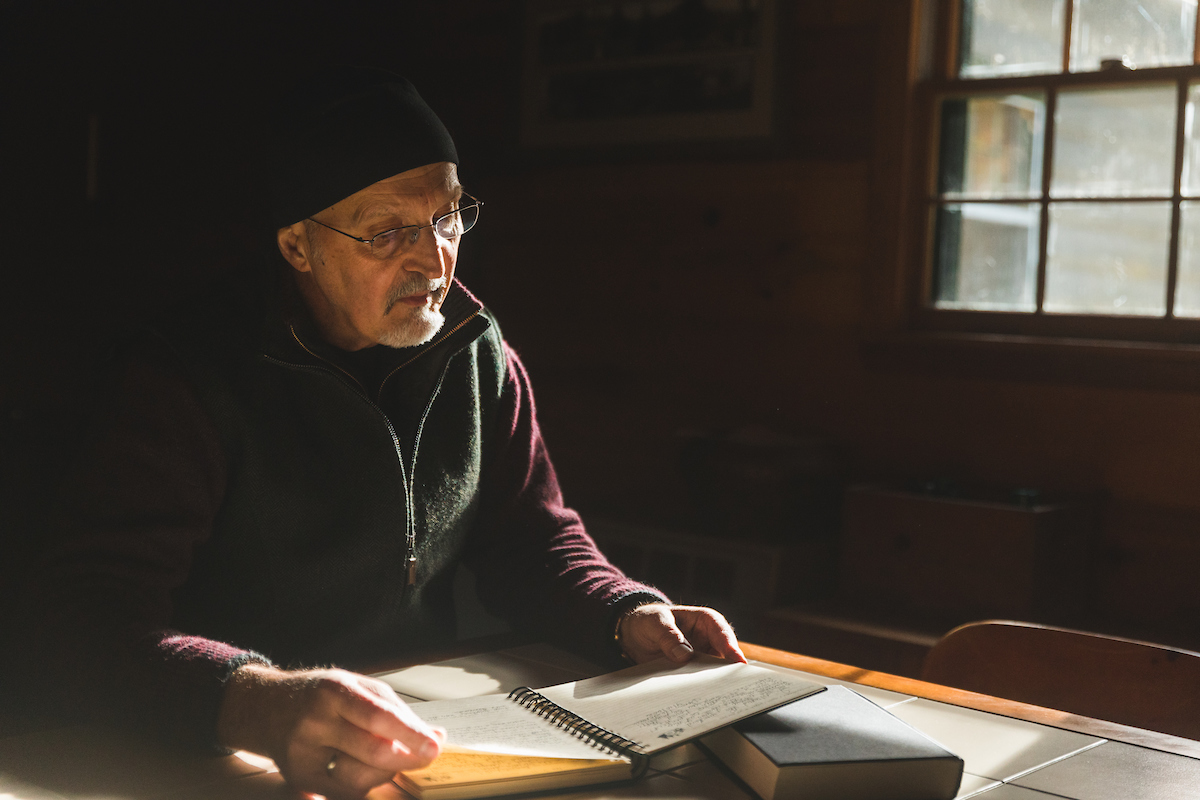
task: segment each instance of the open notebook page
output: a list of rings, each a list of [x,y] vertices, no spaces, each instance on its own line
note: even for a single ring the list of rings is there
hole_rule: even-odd
[[[822,690],[822,684],[753,665],[729,662],[710,656],[698,656],[684,666],[677,666],[663,659],[605,675],[541,689],[540,694],[558,705],[599,726],[642,745],[647,752],[653,752],[777,706]]]
[[[606,759],[607,754],[551,724],[501,694],[482,697],[433,701],[412,705],[412,710],[427,723],[445,728],[448,734],[447,743],[451,748],[515,755],[571,759]]]

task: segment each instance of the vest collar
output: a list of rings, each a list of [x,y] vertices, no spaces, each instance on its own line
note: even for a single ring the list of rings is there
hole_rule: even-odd
[[[415,347],[395,348],[378,345],[356,353],[349,353],[326,342],[293,280],[287,272],[281,272],[277,291],[268,306],[263,330],[264,348],[267,355],[284,360],[333,366],[350,377],[368,394],[373,394],[388,376],[434,350],[449,347],[456,349],[473,341],[485,332],[491,324],[483,314],[484,306],[460,281],[454,278],[441,308],[445,321],[441,329],[429,342]],[[370,369],[362,369],[363,363],[370,363]]]

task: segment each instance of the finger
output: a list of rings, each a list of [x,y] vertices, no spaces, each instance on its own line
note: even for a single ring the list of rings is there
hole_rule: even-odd
[[[371,767],[394,772],[421,768],[428,765],[440,752],[440,740],[434,735],[432,744],[423,743],[414,750],[396,739],[390,739],[377,736],[344,720],[333,735],[333,746],[338,750],[344,752]]]
[[[624,617],[621,624],[620,641],[625,653],[638,664],[664,657],[679,664],[691,658],[692,649],[677,627],[669,607],[661,602],[638,607]]]
[[[404,709],[400,713],[402,719],[408,719],[407,715],[412,713],[407,704],[391,686],[382,681],[370,678],[363,678],[360,683],[367,689],[381,698],[386,703],[394,707]],[[425,725],[441,745],[444,745],[447,739],[447,731],[442,727]],[[415,717],[420,720],[419,716]]]
[[[366,689],[354,686],[344,697],[337,710],[341,717],[352,725],[383,739],[399,741],[407,750],[428,762],[437,756],[441,744],[430,727],[405,704],[397,699],[398,705],[391,705]]]
[[[446,738],[445,729],[433,727],[430,731],[432,741],[422,738],[416,747],[409,746],[400,740],[378,736],[343,719],[332,736],[332,746],[370,766],[394,772],[418,769],[431,763],[433,759],[438,757]]]
[[[706,633],[708,640],[709,652],[719,657],[729,660],[746,663],[746,659],[741,650],[731,625],[719,614],[709,621]]]
[[[664,608],[664,613],[639,618],[635,621],[644,629],[649,627],[648,636],[654,650],[674,662],[681,663],[688,661],[694,654],[694,649],[677,625],[673,616]]]
[[[698,607],[676,607],[672,609],[677,623],[684,632],[690,643],[698,650],[726,659],[745,663],[746,659],[741,650],[732,627],[724,617],[713,609]]]
[[[404,709],[400,714],[405,715],[412,713],[407,704],[390,685],[380,680],[369,678],[363,678],[360,682],[367,689],[378,696],[391,706]],[[443,727],[431,726],[425,725],[441,745],[447,741],[447,732]],[[421,718],[415,715],[418,720]]]
[[[389,781],[395,774],[395,770],[379,769],[363,763],[346,752],[324,750],[324,754],[318,760],[317,783],[313,786],[330,798],[357,798],[362,797],[373,788]]]
[[[404,701],[390,685],[383,681],[377,679],[360,676],[359,681],[360,685],[383,700],[386,704],[397,707],[407,705]]]

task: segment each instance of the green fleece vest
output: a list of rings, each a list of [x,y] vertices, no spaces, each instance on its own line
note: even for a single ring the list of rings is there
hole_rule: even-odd
[[[176,594],[173,627],[262,652],[278,663],[357,662],[442,645],[455,639],[452,581],[478,507],[488,441],[505,376],[506,362],[498,327],[468,294],[455,286],[443,308],[448,323],[428,346],[395,351],[396,367],[378,392],[365,388],[316,349],[286,316],[276,295],[255,300],[243,290],[217,292],[164,329],[219,435],[227,466],[225,496],[210,539],[197,548],[189,582]]]

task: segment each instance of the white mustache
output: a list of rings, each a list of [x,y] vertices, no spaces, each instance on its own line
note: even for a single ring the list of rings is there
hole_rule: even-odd
[[[448,285],[445,278],[430,280],[416,274],[391,291],[387,298],[386,314],[403,298],[423,294],[432,294],[436,297]]]

